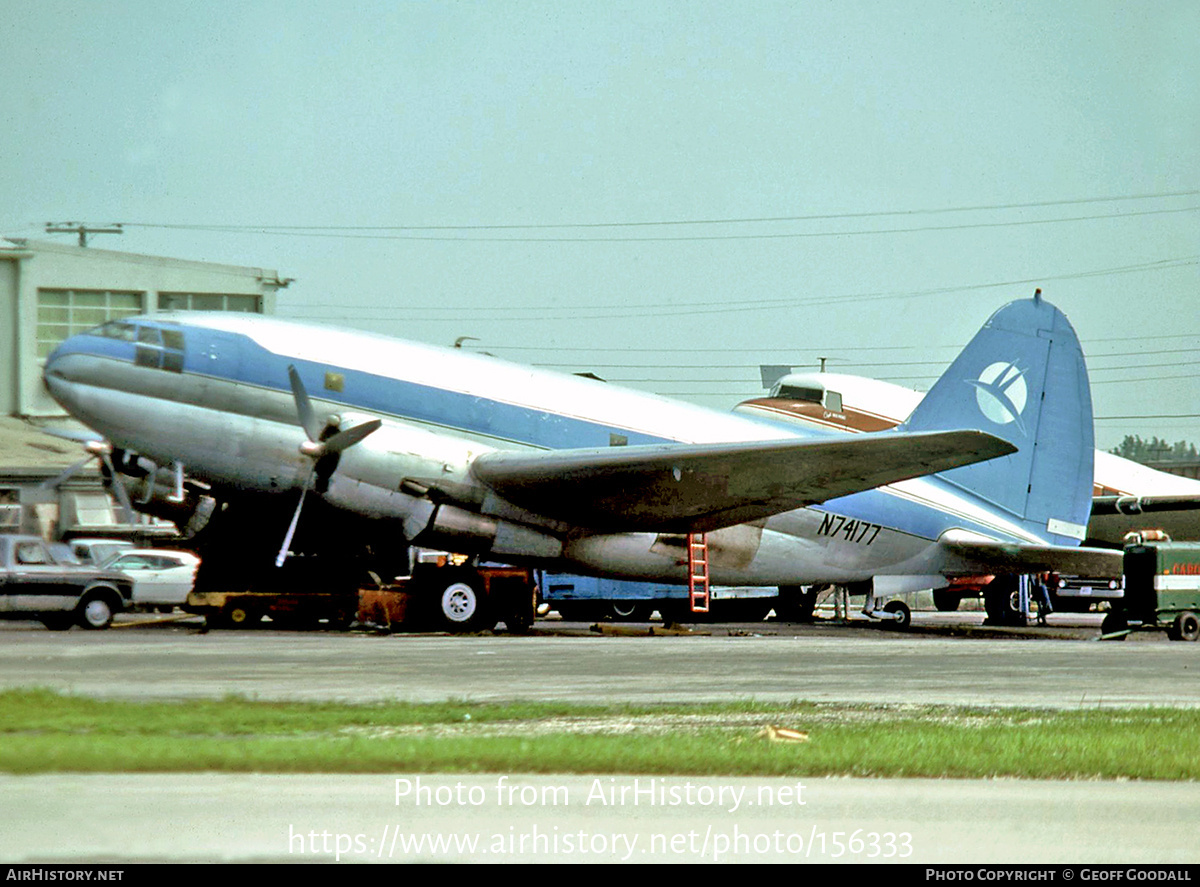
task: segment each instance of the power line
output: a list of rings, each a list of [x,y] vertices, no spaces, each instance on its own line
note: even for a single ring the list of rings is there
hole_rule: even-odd
[[[713,347],[691,348],[664,347],[598,346],[527,346],[496,344],[487,344],[487,348],[494,350],[552,352],[581,352],[585,353],[602,352],[672,354],[745,353],[751,351],[755,353],[777,353],[782,352],[802,354],[830,351],[846,352],[855,351],[905,351],[912,350],[961,349],[962,344],[934,345],[872,346],[795,346]],[[1173,338],[1200,338],[1200,332],[1163,335],[1143,336],[1129,336],[1080,340],[1086,344],[1090,342],[1119,341],[1126,342],[1149,341]],[[1171,353],[1193,349],[1170,349],[1166,352],[1124,352],[1119,356],[1134,356],[1145,353]],[[1094,355],[1100,357],[1119,355]]]
[[[341,310],[403,313],[403,320],[427,322],[461,321],[461,316],[441,317],[414,316],[413,312],[434,311],[458,314],[469,311],[473,319],[491,322],[526,322],[530,320],[580,320],[645,318],[659,316],[657,312],[664,311],[694,316],[792,308],[815,304],[825,305],[922,297],[996,288],[1034,285],[1052,281],[1070,280],[1200,265],[1200,256],[1187,256],[1111,268],[986,283],[949,286],[921,290],[739,300],[722,300],[717,302],[665,303],[624,307],[614,305],[572,306],[568,315],[548,315],[544,312],[564,309],[566,305],[509,306],[492,308],[463,305],[448,306],[394,305],[304,305],[308,312],[334,308]],[[345,315],[337,315],[326,319],[345,320],[363,319]],[[537,312],[537,318],[513,316],[522,312]],[[292,309],[301,316],[313,316],[301,310]],[[590,312],[617,312],[599,314]]]
[[[463,236],[401,234],[353,234],[333,229],[289,230],[285,228],[188,225],[170,226],[145,223],[124,223],[127,227],[164,228],[222,233],[257,233],[265,235],[338,239],[433,242],[492,243],[631,243],[778,240],[938,232],[1042,225],[1192,212],[1200,210],[1200,205],[1178,208],[1134,211],[1044,219],[1036,219],[857,230],[773,233],[653,236],[523,237]]]
[[[462,231],[587,229],[781,223],[944,214],[1037,208],[1197,196],[1200,190],[1181,191],[1016,203],[971,205],[952,207],[778,216],[599,222],[478,224],[472,225],[282,225],[271,224],[241,225],[185,223],[125,223],[130,227],[227,232],[248,232],[255,231],[283,233],[389,231]]]

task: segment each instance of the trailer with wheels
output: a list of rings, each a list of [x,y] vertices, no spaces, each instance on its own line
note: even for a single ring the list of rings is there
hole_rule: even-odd
[[[184,611],[204,616],[209,627],[229,629],[245,629],[257,627],[267,618],[274,628],[301,629],[329,628],[343,630],[353,623],[358,607],[358,595],[354,592],[317,592],[303,591],[292,593],[243,591],[231,592],[206,591],[192,591],[183,605]]]
[[[444,556],[430,562],[418,562],[410,575],[366,588],[322,591],[304,587],[291,592],[271,591],[191,591],[183,608],[188,612],[205,616],[209,627],[232,629],[257,628],[266,617],[274,628],[301,629],[323,628],[345,630],[357,622],[393,630],[430,630],[463,633],[490,630],[502,622],[510,633],[526,633],[532,626],[535,616],[537,588],[530,570],[508,566],[459,564]]]
[[[1122,639],[1135,630],[1163,630],[1172,641],[1200,641],[1200,544],[1163,541],[1136,541],[1124,549],[1124,597],[1106,616],[1100,628],[1104,639]]]
[[[547,572],[543,574],[541,583],[542,601],[557,611],[564,619],[574,621],[647,622],[656,610],[666,622],[735,622],[764,620],[779,599],[778,589],[771,587],[713,587],[709,612],[693,612],[690,607],[688,586],[591,577]]]

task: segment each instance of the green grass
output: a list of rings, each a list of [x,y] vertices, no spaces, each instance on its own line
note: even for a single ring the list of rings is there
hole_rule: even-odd
[[[545,703],[487,704],[404,704],[273,703],[238,699],[161,702],[108,701],[30,690],[0,692],[0,771],[12,773],[71,772],[197,772],[338,773],[462,772],[918,777],[1125,778],[1147,780],[1196,780],[1200,775],[1200,711],[1167,709],[1045,711],[934,706],[871,706],[797,703],[789,705],[591,706]],[[757,734],[768,723],[809,732],[808,743],[770,743]],[[580,722],[590,723],[598,732],[581,732]]]

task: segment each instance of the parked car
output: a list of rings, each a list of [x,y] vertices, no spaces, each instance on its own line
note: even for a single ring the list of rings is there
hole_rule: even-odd
[[[104,569],[122,573],[133,582],[132,602],[136,607],[156,608],[162,611],[168,611],[184,603],[193,586],[200,559],[189,552],[162,549],[124,549],[104,563]]]
[[[78,538],[70,540],[67,544],[74,555],[81,563],[100,566],[120,553],[134,548],[134,544],[126,539],[99,538]]]
[[[65,630],[76,624],[89,629],[107,629],[115,615],[130,606],[134,584],[122,573],[70,562],[65,554],[56,558],[52,547],[38,536],[0,534],[0,618],[38,620],[52,630]]]

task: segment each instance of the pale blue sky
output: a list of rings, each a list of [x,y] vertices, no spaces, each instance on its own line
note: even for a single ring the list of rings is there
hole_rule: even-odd
[[[99,247],[275,268],[297,281],[281,295],[280,313],[446,344],[466,334],[501,356],[581,370],[721,408],[759,393],[757,364],[804,364],[826,354],[833,368],[926,386],[995,308],[1040,286],[1072,318],[1088,353],[1098,417],[1187,414],[1188,419],[1100,420],[1097,442],[1108,448],[1129,432],[1200,441],[1200,4],[1194,2],[616,3],[438,3],[8,2],[0,19],[0,235],[38,237],[46,221],[148,224],[93,241]],[[548,227],[676,221],[696,224]],[[195,226],[251,226],[224,233]]]

